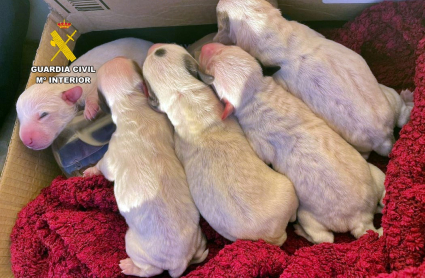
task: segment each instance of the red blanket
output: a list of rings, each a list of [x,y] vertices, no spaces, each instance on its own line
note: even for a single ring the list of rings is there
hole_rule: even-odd
[[[202,221],[202,227],[209,241],[210,254],[204,264],[189,267],[184,277],[402,277],[425,277],[425,101],[425,1],[408,1],[404,2],[384,2],[366,10],[353,21],[339,29],[323,32],[327,36],[353,49],[365,57],[380,83],[399,89],[415,88],[414,99],[415,103],[410,122],[404,126],[390,156],[390,160],[373,155],[370,160],[385,171],[387,166],[385,207],[382,218],[384,234],[380,239],[372,231],[355,241],[349,234],[336,235],[336,244],[312,245],[302,238],[294,234],[292,226],[288,226],[288,239],[280,249],[262,241],[254,242],[240,240],[234,243],[226,241]],[[34,200],[21,211],[11,235],[12,268],[16,277],[83,277],[121,277],[118,261],[126,257],[124,245],[124,235],[127,228],[125,222],[118,212],[113,193],[112,185],[101,177],[86,179],[76,178],[66,179],[59,177]],[[159,277],[168,277],[166,272]]]

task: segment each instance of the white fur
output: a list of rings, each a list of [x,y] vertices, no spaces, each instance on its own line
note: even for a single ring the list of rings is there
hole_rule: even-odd
[[[51,145],[53,141],[66,126],[74,117],[77,111],[78,106],[85,105],[85,115],[87,119],[93,118],[96,114],[98,110],[96,80],[96,73],[76,73],[72,72],[72,66],[93,66],[96,71],[101,65],[115,57],[120,56],[125,56],[136,61],[140,65],[142,65],[146,56],[148,50],[152,43],[140,39],[132,38],[124,38],[101,45],[87,52],[70,65],[71,72],[58,74],[58,76],[87,76],[91,77],[91,84],[50,84],[46,82],[42,84],[34,84],[22,93],[19,98],[16,105],[17,113],[20,123],[20,135],[22,140],[22,132],[33,132],[37,135],[33,138],[34,144],[30,148],[37,150],[44,149]],[[62,98],[62,92],[77,86],[82,86],[83,92],[81,97],[75,105],[68,104]],[[40,115],[44,112],[49,112],[48,116],[40,119]]]
[[[258,59],[265,65],[278,65],[282,68],[274,76],[275,80],[292,94],[304,101],[313,112],[326,121],[328,125],[365,156],[373,150],[382,155],[388,155],[392,148],[393,142],[393,129],[396,123],[395,118],[397,111],[393,110],[389,102],[381,90],[377,81],[363,58],[353,51],[333,41],[329,40],[306,26],[296,22],[284,19],[279,11],[263,0],[220,0],[217,7],[218,22],[219,30],[214,40],[226,44],[236,44]]]
[[[199,213],[191,197],[184,170],[174,151],[173,132],[172,127],[165,115],[157,113],[148,107],[147,100],[141,90],[142,79],[134,69],[131,61],[123,58],[116,58],[107,63],[99,70],[98,77],[99,87],[111,109],[113,120],[117,127],[110,141],[108,150],[96,166],[85,171],[85,177],[101,172],[109,181],[115,181],[114,191],[120,213],[124,216],[129,227],[126,236],[126,251],[130,258],[122,261],[120,265],[124,274],[147,277],[155,275],[167,270],[172,277],[179,277],[189,264],[203,261],[207,257],[206,240],[199,227]]]
[[[186,48],[190,55],[196,59],[198,61],[202,46],[206,44],[211,43],[214,41],[214,38],[217,33],[211,33],[207,35],[196,41],[190,45]],[[277,8],[278,6],[278,1],[276,0],[267,0],[272,6]]]
[[[189,73],[187,66],[191,68],[192,74],[196,75],[197,63],[184,49],[176,45],[164,45],[159,48],[167,51],[161,58],[154,52],[147,57],[143,68],[145,79],[157,96],[160,104],[158,108],[167,114],[175,128],[175,136],[176,152],[185,169],[192,196],[201,214],[216,231],[229,240],[244,239],[254,240],[261,239],[273,244],[280,245],[286,240],[286,227],[289,220],[294,221],[298,203],[292,183],[284,176],[274,171],[258,158],[250,146],[235,118],[229,118],[224,121],[221,120],[223,106],[210,88]]]
[[[414,104],[413,101],[413,92],[408,90],[404,90],[399,94],[393,89],[384,85],[380,84],[380,88],[387,98],[394,112],[394,119],[396,124],[400,128],[407,123],[410,117],[410,114]]]
[[[376,230],[373,225],[374,213],[384,193],[384,173],[374,166],[367,163],[358,152],[328,126],[323,120],[319,118],[300,100],[286,91],[270,77],[263,77],[260,66],[254,58],[237,46],[215,45],[216,54],[206,59],[201,53],[201,69],[207,68],[206,73],[215,76],[213,84],[220,98],[225,98],[234,105],[236,115],[251,145],[262,160],[273,165],[274,169],[286,175],[293,182],[300,203],[297,215],[299,225],[296,226],[296,232],[314,243],[333,242],[334,237],[331,231],[340,232],[350,231],[357,239],[369,229],[382,233],[382,229]]]

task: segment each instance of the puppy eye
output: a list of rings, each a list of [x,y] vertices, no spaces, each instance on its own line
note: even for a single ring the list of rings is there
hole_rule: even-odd
[[[49,114],[47,112],[43,112],[40,116],[39,119],[41,119],[47,116]]]

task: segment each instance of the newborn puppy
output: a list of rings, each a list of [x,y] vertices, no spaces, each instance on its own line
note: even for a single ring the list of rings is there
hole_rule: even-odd
[[[207,257],[206,240],[199,227],[199,213],[191,197],[184,170],[174,151],[173,132],[172,127],[165,115],[157,113],[148,107],[147,98],[142,91],[143,80],[139,66],[130,60],[122,57],[109,61],[99,69],[98,76],[99,93],[110,108],[113,120],[117,127],[110,141],[108,150],[96,166],[87,169],[83,175],[88,176],[102,173],[108,180],[115,181],[114,191],[120,213],[124,216],[129,227],[125,237],[126,251],[130,258],[121,261],[120,266],[124,274],[148,277],[159,274],[167,269],[171,277],[178,277],[183,273],[189,264],[202,262]]]
[[[101,65],[115,57],[120,56],[125,56],[135,61],[141,66],[144,62],[147,52],[152,43],[140,39],[132,38],[124,38],[101,45],[87,52],[70,65],[71,72],[58,74],[58,76],[87,76],[91,77],[91,84],[48,84],[47,82],[42,84],[35,84],[30,87],[21,94],[16,104],[17,114],[20,124],[19,134],[22,141],[27,147],[36,150],[40,150],[49,147],[59,134],[75,116],[79,105],[85,105],[84,115],[88,119],[93,119],[99,109],[98,105],[96,81],[96,73],[75,73],[71,71],[74,66],[93,66],[96,71]]]
[[[284,19],[279,10],[275,8],[264,0],[220,0],[217,7],[218,25],[219,29],[214,41],[226,44],[236,44],[256,58],[266,66],[280,66],[280,70],[274,75],[275,80],[292,94],[304,101],[310,109],[366,157],[373,150],[382,155],[387,156],[391,150],[394,142],[393,129],[397,122],[406,123],[406,113],[401,113],[390,104],[364,59],[358,54],[342,45],[328,39],[302,24]],[[403,117],[395,120],[397,114]],[[403,100],[398,96],[398,102]]]
[[[294,221],[298,203],[293,186],[286,177],[274,171],[258,158],[250,146],[235,118],[231,117],[222,121],[223,106],[210,87],[197,79],[197,63],[182,47],[175,45],[153,45],[150,50],[143,67],[146,84],[149,90],[150,104],[160,111],[165,112],[175,128],[175,136],[176,152],[185,169],[191,193],[200,213],[216,231],[229,240],[243,239],[252,240],[263,239],[268,242],[280,246],[287,239],[286,228],[288,221]]]
[[[215,87],[219,97],[226,100],[227,111],[234,111],[252,147],[263,161],[272,164],[277,171],[286,175],[293,182],[300,204],[297,214],[298,224],[295,231],[313,243],[334,242],[333,232],[351,232],[357,239],[368,230],[376,231],[382,234],[382,228],[378,231],[373,226],[374,213],[384,193],[384,173],[374,166],[366,162],[357,151],[329,127],[323,120],[319,118],[300,100],[286,91],[270,77],[263,77],[260,66],[254,58],[237,46],[227,46],[216,43],[203,46],[200,58],[200,68],[207,74],[213,75],[207,80]]]

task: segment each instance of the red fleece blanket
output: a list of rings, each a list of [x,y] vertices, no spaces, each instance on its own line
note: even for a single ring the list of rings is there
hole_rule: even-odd
[[[385,206],[382,218],[383,236],[379,239],[376,233],[370,232],[356,241],[348,234],[336,234],[336,243],[312,245],[302,238],[294,234],[292,226],[288,226],[288,239],[281,248],[262,242],[239,241],[232,243],[222,238],[202,220],[201,224],[209,242],[210,255],[203,264],[189,267],[184,277],[388,277],[425,277],[425,109],[425,1],[409,1],[405,2],[384,2],[366,10],[353,21],[338,30],[324,31],[325,35],[351,48],[365,57],[380,83],[399,89],[415,88],[414,99],[415,103],[410,122],[404,126],[388,160],[373,154],[370,161],[387,172]],[[12,268],[16,277],[122,277],[118,264],[119,260],[125,258],[124,235],[127,228],[124,220],[118,213],[111,184],[101,177],[86,179],[76,178],[66,179],[59,177],[34,200],[21,211],[11,235]],[[166,272],[159,277],[168,277]]]

